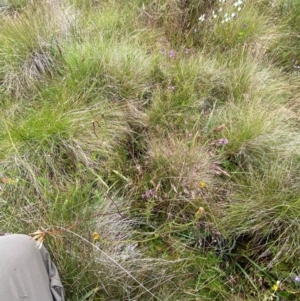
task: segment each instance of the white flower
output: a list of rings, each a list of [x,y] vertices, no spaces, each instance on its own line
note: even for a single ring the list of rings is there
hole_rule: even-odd
[[[241,11],[241,7],[240,6],[236,9],[239,11]]]
[[[203,22],[205,19],[205,14],[204,14],[199,17],[199,21]]]
[[[236,6],[242,5],[242,0],[240,0],[236,1],[233,5],[233,6],[238,7]]]
[[[237,14],[233,13],[231,15],[232,18],[236,17],[236,15]]]
[[[222,12],[223,10],[222,6],[220,9],[219,7],[219,12]]]

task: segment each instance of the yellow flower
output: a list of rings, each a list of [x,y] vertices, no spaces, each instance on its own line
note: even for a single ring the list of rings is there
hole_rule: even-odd
[[[204,188],[206,186],[205,182],[201,181],[199,184],[200,189],[201,188]]]
[[[276,284],[275,283],[272,287],[272,290],[275,292],[279,289],[280,281],[277,281]]]
[[[99,236],[98,232],[94,232],[93,235],[93,239],[94,241],[99,240],[100,240],[100,234]]]
[[[16,181],[10,178],[1,178],[1,182],[3,183],[12,185],[16,183]]]
[[[196,214],[198,215],[202,215],[204,212],[205,211],[203,207],[199,207],[199,208]]]

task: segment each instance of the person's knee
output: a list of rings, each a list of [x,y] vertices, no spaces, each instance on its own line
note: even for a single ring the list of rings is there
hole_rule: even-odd
[[[39,253],[36,242],[29,236],[22,234],[12,234],[1,237],[1,245],[0,250],[2,249],[3,253],[5,250],[13,256],[17,259],[16,257],[22,256],[20,257],[24,258],[27,256],[31,257]]]

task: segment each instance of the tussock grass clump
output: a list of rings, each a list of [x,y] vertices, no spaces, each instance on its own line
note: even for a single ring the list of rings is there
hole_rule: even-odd
[[[151,163],[150,170],[155,170],[155,178],[160,179],[160,178],[169,179],[170,190],[172,186],[181,191],[190,194],[195,193],[199,188],[199,182],[203,181],[207,183],[211,182],[210,161],[210,157],[207,150],[196,143],[197,142],[191,143],[190,139],[179,139],[175,137],[170,137],[161,142],[160,139],[152,138],[150,143],[148,146],[148,154],[149,158],[147,160]],[[166,192],[167,187],[163,188]],[[195,141],[198,137],[194,137]]]
[[[2,123],[2,137],[1,154],[4,162],[14,161],[15,156],[19,157],[19,162],[38,162],[34,168],[39,173],[47,171],[49,177],[54,177],[59,181],[60,176],[68,174],[71,170],[76,171],[78,164],[101,166],[106,170],[105,161],[110,155],[114,148],[119,146],[125,138],[130,132],[129,126],[123,115],[122,111],[118,111],[117,106],[113,106],[104,102],[87,108],[74,110],[68,108],[68,103],[60,104],[52,104],[48,102],[40,108],[40,104],[36,105],[36,109],[31,108],[26,110],[26,114],[23,113],[22,122],[19,122],[20,118],[20,113],[12,116],[11,118],[4,116]],[[22,160],[23,156],[27,160]]]
[[[277,37],[269,47],[270,56],[273,64],[283,69],[288,72],[298,71],[299,67],[299,58],[298,39],[297,35],[299,18],[299,14],[300,6],[298,2],[293,0],[286,2],[282,1],[278,1],[273,5],[274,17],[281,20],[279,29]]]
[[[1,39],[2,41],[0,50],[1,56],[0,81],[5,93],[16,98],[26,96],[28,92],[36,89],[38,85],[44,83],[48,78],[53,76],[58,73],[60,64],[61,57],[59,41],[62,36],[66,36],[68,30],[67,21],[63,20],[64,16],[63,8],[57,2],[42,4],[35,3],[24,8],[24,11],[15,17],[7,15],[3,12],[1,22]],[[43,25],[48,23],[48,27]]]
[[[195,54],[191,53],[189,49],[179,51],[175,51],[170,49],[163,49],[164,51],[160,56],[161,68],[155,70],[155,76],[159,76],[160,85],[153,91],[151,106],[147,107],[147,113],[149,117],[149,126],[153,129],[158,128],[161,133],[165,130],[168,132],[174,130],[178,132],[190,132],[192,135],[198,131],[203,131],[203,128],[208,126],[207,121],[207,115],[203,116],[205,112],[210,111],[219,100],[221,103],[226,96],[224,92],[226,89],[224,79],[224,70],[218,64],[216,60],[207,58],[203,52]],[[167,56],[167,61],[163,60]],[[185,127],[181,127],[184,122]]]
[[[150,81],[151,61],[151,57],[147,56],[145,52],[137,47],[136,43],[128,44],[123,42],[111,41],[108,42],[100,37],[91,42],[86,42],[83,47],[80,45],[74,45],[64,48],[64,56],[65,62],[70,72],[69,76],[66,80],[66,85],[80,98],[84,101],[94,100],[101,95],[109,97],[116,101],[133,98],[137,97],[140,94],[146,93],[149,88],[144,84]]]
[[[290,127],[288,131],[285,127],[287,123],[286,115],[290,112],[281,107],[266,106],[262,101],[252,101],[241,104],[228,106],[227,109],[221,111],[219,117],[220,123],[227,124],[224,134],[230,142],[226,147],[225,152],[230,159],[240,161],[241,164],[248,162],[249,163],[262,162],[266,161],[270,162],[276,157],[278,152],[285,152],[289,149],[291,149],[290,142],[296,140],[298,136],[294,130],[294,133]],[[259,113],[257,110],[259,107]]]
[[[272,251],[273,259],[269,264],[269,267],[279,263],[282,260],[286,260],[292,264],[297,257],[299,244],[297,236],[284,236],[288,232],[292,233],[298,231],[299,211],[298,188],[296,184],[299,177],[297,169],[294,168],[298,162],[293,160],[288,160],[288,162],[284,162],[280,165],[274,164],[267,164],[263,174],[253,170],[244,183],[240,182],[238,185],[237,192],[235,197],[236,201],[230,206],[228,218],[229,225],[232,218],[236,224],[235,230],[237,235],[242,235],[248,233],[254,237],[257,241],[265,239],[267,244],[259,246],[263,248],[269,247]],[[259,247],[252,252],[260,252]],[[243,211],[248,213],[247,215],[240,213]],[[243,220],[239,219],[243,216]]]
[[[247,275],[248,281],[256,290],[260,286],[258,275],[262,275],[266,282],[270,284],[277,279],[285,279],[292,286],[294,275],[298,273],[297,268],[299,253],[299,245],[298,236],[293,234],[300,230],[298,229],[299,219],[299,191],[296,183],[299,177],[296,167],[298,161],[280,159],[280,164],[277,165],[275,160],[271,163],[266,164],[262,172],[255,170],[251,171],[243,180],[237,180],[235,191],[232,197],[232,201],[228,209],[225,223],[227,224],[228,230],[234,242],[234,247],[230,255],[230,259],[244,275]],[[289,294],[282,292],[281,296],[289,296]],[[253,270],[256,270],[256,276],[251,274]],[[235,227],[231,226],[234,221]],[[241,257],[237,254],[243,254]]]
[[[223,86],[222,94],[226,96],[228,100],[237,102],[242,101],[251,102],[251,98],[262,98],[264,102],[282,104],[286,104],[292,96],[292,92],[286,87],[290,86],[289,79],[286,77],[276,69],[269,66],[262,66],[261,58],[260,55],[253,54],[251,49],[243,49],[242,53],[234,52],[227,55],[225,61],[223,56],[220,58],[224,63],[229,64],[230,68],[226,71],[232,70],[229,74],[225,75]],[[226,73],[225,69],[222,74]]]

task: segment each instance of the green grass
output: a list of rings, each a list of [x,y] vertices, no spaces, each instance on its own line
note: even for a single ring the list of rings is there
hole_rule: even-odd
[[[300,296],[295,276],[300,275],[299,264],[300,253],[298,233],[300,229],[299,146],[298,35],[299,6],[297,1],[246,1],[235,7],[235,1],[175,1],[171,0],[125,1],[69,0],[44,2],[36,0],[29,3],[25,1],[8,1],[3,4],[0,13],[0,232],[32,233],[40,229],[46,232],[45,244],[57,264],[69,301],[101,300],[297,300]],[[276,293],[271,289],[277,280],[281,283]],[[99,233],[99,240],[93,240],[93,232]]]

